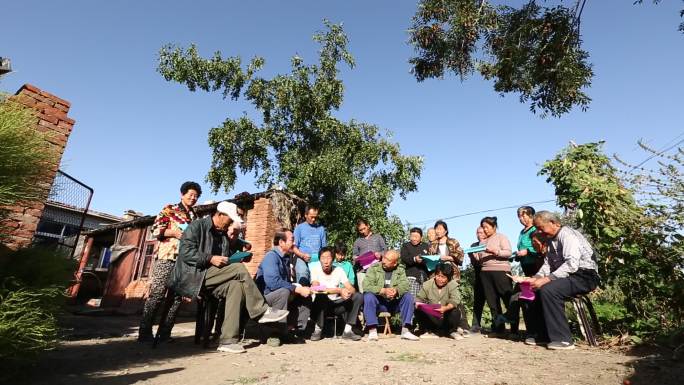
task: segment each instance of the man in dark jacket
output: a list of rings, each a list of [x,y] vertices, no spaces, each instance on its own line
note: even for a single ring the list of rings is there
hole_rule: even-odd
[[[213,216],[192,222],[184,232],[180,242],[178,258],[170,285],[176,293],[185,297],[197,298],[203,286],[206,292],[219,297],[225,297],[225,309],[220,344],[217,350],[225,352],[240,353],[245,351],[243,347],[237,343],[238,339],[241,308],[243,302],[250,318],[257,319],[259,323],[278,322],[288,315],[288,310],[275,310],[268,306],[249,273],[241,262],[229,262],[230,248],[226,232],[233,223],[241,225],[243,221],[239,216],[235,204],[225,201],[219,203]]]

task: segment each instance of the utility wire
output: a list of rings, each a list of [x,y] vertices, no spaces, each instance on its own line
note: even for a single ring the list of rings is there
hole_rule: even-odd
[[[684,139],[682,139],[677,142],[665,148],[653,153],[653,154],[648,157],[638,164],[632,167],[629,172],[633,171],[646,163],[655,157],[658,156],[662,155],[682,143],[684,143]],[[684,135],[684,133],[682,133],[673,140],[675,140],[683,135]]]
[[[445,220],[449,220],[461,217],[490,212],[502,210],[507,209],[516,208],[527,205],[555,202],[555,199],[548,200],[531,202],[530,202],[509,206],[496,208],[477,211],[473,212],[463,213],[444,218],[438,218],[420,221],[418,222],[407,222],[411,225],[418,225],[427,224],[436,221],[440,219]]]

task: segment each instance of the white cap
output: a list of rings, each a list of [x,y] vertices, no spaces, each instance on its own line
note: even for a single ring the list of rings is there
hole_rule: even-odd
[[[221,201],[217,206],[217,211],[223,213],[227,215],[232,219],[234,223],[241,225],[244,223],[243,219],[238,215],[237,210],[237,206],[233,203],[226,201]]]

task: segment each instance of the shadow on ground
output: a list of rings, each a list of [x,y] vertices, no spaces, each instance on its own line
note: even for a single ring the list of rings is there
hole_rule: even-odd
[[[135,337],[140,316],[93,316],[70,315],[63,316],[60,322],[62,329],[62,341],[57,348],[42,355],[37,362],[10,367],[3,365],[3,369],[0,373],[0,384],[72,384],[123,385],[149,379],[163,374],[182,371],[185,367],[166,368],[162,370],[155,369],[156,365],[175,358],[202,355],[212,352],[192,343],[194,338],[188,331],[195,323],[181,322],[180,330],[184,329],[183,336],[175,338],[173,342],[162,344],[155,348],[149,343],[138,343]],[[128,373],[127,368],[142,367],[146,368],[144,373]]]
[[[684,383],[684,361],[681,357],[677,358],[673,355],[673,349],[647,345],[634,347],[627,351],[625,355],[634,357],[634,359],[626,365],[633,367],[633,374],[625,380],[624,384],[641,385],[650,385],[654,384],[663,385],[676,385]]]

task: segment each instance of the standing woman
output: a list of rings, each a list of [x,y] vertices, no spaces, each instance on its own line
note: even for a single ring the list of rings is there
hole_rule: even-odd
[[[481,328],[481,320],[485,302],[484,290],[482,284],[481,275],[482,265],[480,261],[477,257],[478,253],[469,253],[468,255],[474,271],[473,294],[474,294],[473,313],[472,325],[471,332],[480,332]],[[478,226],[476,232],[477,242],[472,243],[471,247],[479,246],[484,244],[486,237],[484,231],[481,226]]]
[[[519,262],[525,276],[532,277],[536,274],[543,264],[544,260],[543,255],[537,252],[533,244],[533,236],[536,232],[536,228],[533,224],[533,219],[535,212],[534,208],[530,206],[523,206],[517,209],[517,216],[523,228],[519,235],[517,246],[517,253],[515,260]],[[519,309],[522,307],[526,329],[528,336],[535,334],[533,325],[535,316],[530,302],[519,299],[520,287],[516,284],[509,311],[507,317],[511,324],[511,330],[516,332],[519,321]]]
[[[486,300],[492,316],[493,324],[493,331],[497,333],[505,332],[505,323],[506,319],[503,315],[501,303],[502,299],[507,307],[512,293],[512,281],[508,276],[511,271],[511,266],[508,259],[512,254],[511,246],[507,237],[503,234],[497,232],[497,217],[486,217],[482,219],[480,224],[486,237],[484,244],[487,248],[483,251],[476,254],[482,265],[481,278]]]
[[[162,340],[169,339],[178,309],[181,303],[181,297],[171,292],[167,293],[167,283],[173,272],[179,249],[179,241],[187,225],[197,217],[193,208],[202,192],[199,183],[189,181],[182,184],[180,189],[181,199],[179,203],[166,205],[155,219],[152,229],[152,234],[158,239],[159,244],[151,274],[151,280],[148,297],[144,305],[142,318],[140,323],[138,341],[143,342],[148,342],[153,340],[152,328],[154,319],[162,304],[166,301],[168,312],[163,312],[157,333],[158,337]]]
[[[358,288],[361,293],[363,293],[363,287],[362,283],[364,278],[365,278],[366,272],[357,262],[358,257],[368,252],[373,252],[378,262],[382,257],[387,249],[385,239],[379,234],[374,234],[368,221],[363,218],[359,218],[356,222],[357,231],[359,236],[355,241],[353,245],[353,255],[352,262],[359,267],[356,278]]]
[[[441,255],[440,261],[450,262],[455,266],[454,275],[454,279],[458,282],[460,282],[460,266],[462,265],[464,257],[464,253],[459,243],[456,239],[448,237],[448,226],[444,221],[440,220],[435,223],[434,227],[436,239],[430,243],[429,252],[432,255]]]
[[[524,275],[528,277],[533,277],[538,271],[543,263],[543,257],[533,248],[532,235],[536,230],[536,228],[533,224],[533,219],[535,212],[534,208],[527,206],[522,206],[517,211],[517,215],[520,222],[523,227],[521,231],[518,239],[516,261],[520,262]]]

